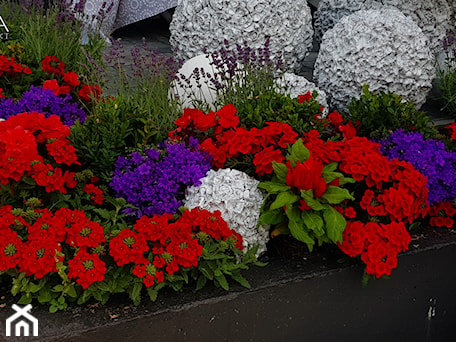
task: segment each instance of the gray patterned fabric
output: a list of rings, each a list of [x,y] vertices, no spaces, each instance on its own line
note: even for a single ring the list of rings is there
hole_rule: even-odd
[[[177,6],[178,0],[87,0],[85,5],[84,12],[90,18],[97,16],[100,12],[104,12],[104,19],[101,25],[101,33],[106,36],[108,36],[116,29],[156,15]]]

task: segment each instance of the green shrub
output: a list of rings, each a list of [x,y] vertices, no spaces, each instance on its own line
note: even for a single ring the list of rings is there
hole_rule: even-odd
[[[429,123],[429,117],[423,112],[417,110],[412,101],[405,101],[400,95],[390,92],[380,92],[378,95],[370,91],[368,85],[364,85],[362,94],[359,99],[353,98],[349,106],[349,113],[353,122],[359,121],[360,127],[358,134],[360,136],[365,136],[372,139],[379,139],[390,134],[397,129],[402,129],[406,131],[410,131],[414,130],[422,133],[427,137],[431,137],[438,133],[435,127]]]

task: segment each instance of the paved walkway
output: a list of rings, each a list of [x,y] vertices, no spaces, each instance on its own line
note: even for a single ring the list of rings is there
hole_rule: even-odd
[[[142,46],[144,37],[146,45],[152,49],[156,49],[160,54],[172,56],[172,49],[169,43],[170,34],[168,21],[172,16],[172,10],[162,15],[156,16],[119,29],[112,34],[113,38],[121,40],[123,45],[126,50],[130,50],[136,45]],[[447,125],[454,120],[445,113],[440,110],[443,105],[439,98],[439,94],[436,84],[428,96],[428,100],[421,110],[425,111],[431,118],[438,126]],[[313,78],[313,68],[318,52],[315,47],[310,53],[303,63],[303,67],[300,74],[310,80]]]

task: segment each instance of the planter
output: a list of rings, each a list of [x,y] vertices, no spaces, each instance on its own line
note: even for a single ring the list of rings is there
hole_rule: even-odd
[[[325,249],[312,254],[301,252],[301,246],[296,244],[291,252],[293,256],[276,254],[286,251],[279,242],[269,248],[269,265],[263,268],[253,268],[244,273],[253,287],[249,290],[234,286],[229,293],[209,286],[198,293],[190,289],[178,293],[164,291],[160,294],[156,303],[146,302],[135,308],[126,297],[119,297],[104,306],[98,304],[70,308],[66,311],[50,314],[45,307],[34,307],[32,313],[39,321],[40,341],[201,341],[330,341],[338,339],[344,341],[450,341],[453,334],[453,326],[456,319],[456,273],[453,268],[456,257],[456,232],[442,229],[415,236],[408,252],[401,255],[398,267],[394,270],[390,279],[370,280],[366,288],[361,285],[363,265],[353,260],[340,259],[344,256],[335,249]],[[0,341],[34,340],[30,338],[5,338],[5,319],[12,314],[10,307],[14,302],[14,298],[7,296],[1,300],[0,319]]]

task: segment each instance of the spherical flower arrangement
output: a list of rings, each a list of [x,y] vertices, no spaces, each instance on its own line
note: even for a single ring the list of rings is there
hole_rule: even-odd
[[[430,206],[440,202],[452,201],[456,196],[456,167],[456,152],[450,152],[446,150],[445,144],[441,141],[430,139],[425,140],[421,132],[409,132],[407,133],[402,130],[397,130],[391,134],[388,138],[379,141],[382,153],[387,156],[390,160],[396,158],[410,163],[428,179],[427,186],[429,190],[428,199]]]
[[[208,154],[200,151],[198,143],[195,139],[190,139],[189,144],[176,144],[165,142],[159,145],[159,149],[150,148],[139,152],[132,152],[128,158],[120,156],[116,163],[113,177],[110,185],[118,197],[124,197],[127,202],[137,207],[137,209],[126,209],[129,214],[136,214],[139,218],[143,215],[152,215],[168,213],[175,214],[182,203],[180,199],[184,197],[184,187],[200,184],[200,179],[204,177],[211,167],[211,163]]]
[[[280,78],[275,81],[278,87],[277,90],[281,93],[290,95],[290,97],[295,98],[308,92],[312,93],[313,91],[317,91],[318,95],[315,99],[323,106],[323,116],[328,116],[328,107],[325,92],[320,89],[313,83],[309,81],[304,77],[291,73],[285,72]]]
[[[315,29],[317,41],[321,41],[323,35],[327,30],[332,28],[340,19],[359,10],[363,10],[378,9],[386,7],[396,8],[416,22],[430,42],[431,50],[437,53],[441,51],[441,43],[445,34],[445,30],[451,26],[452,2],[454,1],[440,0],[429,1],[427,0],[410,0],[406,1],[388,0],[321,0],[318,5],[318,9],[315,14]]]
[[[413,101],[417,108],[424,104],[426,97],[432,86],[432,80],[435,75],[434,58],[429,47],[429,43],[422,31],[413,20],[395,9],[384,8],[379,10],[362,10],[343,18],[331,29],[324,34],[319,54],[316,61],[314,73],[318,87],[324,90],[331,97],[330,104],[334,109],[347,112],[348,104],[352,98],[359,98],[364,84],[368,84],[372,91],[394,92],[400,95],[405,99]]]
[[[257,186],[259,182],[243,172],[233,169],[221,169],[217,171],[210,170],[207,174],[201,181],[201,185],[196,187],[192,186],[187,189],[184,204],[187,208],[194,208],[199,207],[212,212],[220,211],[223,218],[228,224],[229,227],[238,233],[243,237],[243,244],[245,249],[249,249],[255,246],[259,247],[257,253],[259,255],[266,251],[266,244],[269,239],[269,225],[261,225],[257,227],[261,206],[264,200],[264,196]]]
[[[311,47],[313,34],[311,11],[306,1],[286,0],[275,0],[269,1],[261,0],[247,1],[219,0],[205,1],[199,0],[197,1],[181,1],[175,10],[170,27],[170,43],[179,58],[186,60],[203,53],[204,47],[211,51],[216,51],[226,39],[233,44],[232,48],[235,48],[235,44],[241,44],[245,41],[253,48],[260,48],[269,36],[272,54],[283,54],[286,65],[292,70],[300,67],[300,63],[307,55]]]

